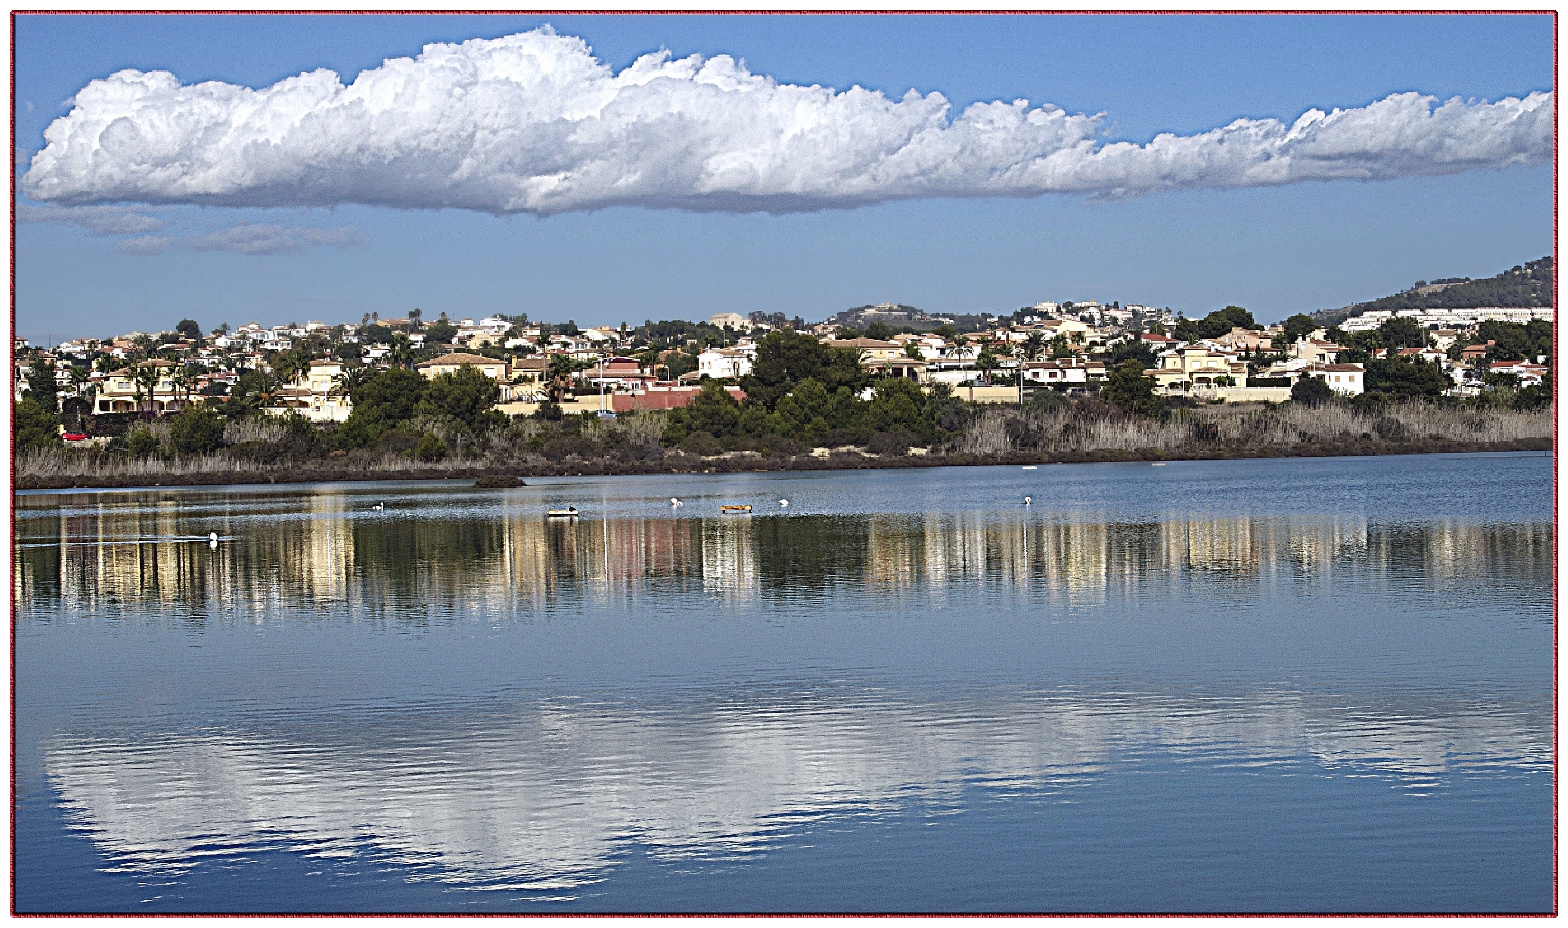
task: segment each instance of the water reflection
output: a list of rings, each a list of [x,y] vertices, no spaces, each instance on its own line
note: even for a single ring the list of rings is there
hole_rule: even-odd
[[[635,844],[657,857],[729,857],[763,850],[821,817],[963,809],[966,789],[1063,798],[1130,757],[1155,750],[1205,764],[1302,768],[1315,775],[1381,775],[1408,789],[1431,790],[1444,775],[1477,770],[1493,776],[1550,770],[1550,708],[1455,697],[1361,699],[1278,691],[1223,695],[1058,691],[945,693],[823,690],[769,693],[750,686],[743,691],[679,695],[653,708],[638,700],[536,697],[312,716],[281,714],[246,726],[96,737],[62,733],[45,745],[44,767],[73,827],[87,834],[122,869],[177,874],[207,858],[279,848],[327,858],[372,854],[408,869],[409,877],[486,888],[566,892],[602,878],[616,854]]]
[[[1170,515],[1140,522],[985,512],[933,512],[921,514],[700,517],[641,514],[551,524],[533,507],[504,503],[428,504],[383,517],[366,513],[346,492],[327,489],[261,503],[195,498],[171,505],[105,497],[85,506],[38,501],[19,510],[14,586],[22,615],[41,620],[64,614],[116,615],[170,611],[205,615],[278,615],[336,605],[357,616],[428,620],[529,613],[564,606],[623,601],[645,589],[762,605],[823,600],[848,587],[938,600],[954,583],[1036,590],[1068,605],[1198,583],[1246,596],[1266,584],[1290,583],[1306,591],[1338,582],[1409,582],[1432,592],[1461,591],[1471,582],[1543,588],[1550,578],[1552,534],[1550,522],[1374,521],[1355,515],[1276,517]],[[216,551],[204,543],[209,530],[225,536]]]

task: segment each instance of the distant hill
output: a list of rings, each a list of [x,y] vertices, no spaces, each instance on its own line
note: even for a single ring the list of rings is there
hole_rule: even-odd
[[[921,331],[928,331],[942,325],[953,325],[961,331],[970,331],[964,325],[973,322],[976,329],[985,326],[980,317],[954,316],[938,316],[927,313],[915,307],[902,304],[884,303],[857,307],[843,311],[826,320],[832,324],[855,329],[862,329],[874,322],[884,323],[896,329],[913,329]]]
[[[1405,291],[1394,295],[1337,309],[1323,310],[1310,314],[1314,320],[1325,326],[1332,326],[1374,310],[1395,311],[1409,309],[1452,309],[1486,307],[1524,308],[1553,305],[1554,270],[1552,257],[1548,256],[1513,268],[1493,277],[1477,280],[1451,278],[1428,282],[1422,281]]]

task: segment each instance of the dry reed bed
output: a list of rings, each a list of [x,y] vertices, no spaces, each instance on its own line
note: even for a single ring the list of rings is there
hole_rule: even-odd
[[[1430,441],[1487,444],[1551,438],[1553,421],[1548,411],[1489,410],[1484,412],[1420,404],[1396,405],[1366,413],[1338,403],[1314,408],[1289,403],[1281,406],[1215,407],[1181,410],[1164,421],[1136,417],[1088,416],[1070,407],[1053,410],[1000,407],[985,410],[949,449],[956,454],[987,456],[1023,451],[1072,452],[1159,450],[1170,454],[1235,449],[1284,449],[1301,444],[1335,444],[1372,441]]]

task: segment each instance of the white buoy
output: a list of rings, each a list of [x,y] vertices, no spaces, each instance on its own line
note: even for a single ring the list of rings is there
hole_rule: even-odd
[[[1028,496],[1024,496],[1024,502],[1026,506],[1030,506],[1032,503],[1032,498]]]
[[[789,506],[789,501],[786,499],[780,499],[779,503],[781,507],[786,508]]]
[[[219,535],[215,532],[210,532],[209,535],[209,539],[211,543],[216,544],[219,539]]]

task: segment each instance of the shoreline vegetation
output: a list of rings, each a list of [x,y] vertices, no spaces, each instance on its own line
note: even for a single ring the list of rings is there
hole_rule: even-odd
[[[390,442],[349,450],[327,447],[314,427],[284,420],[246,420],[227,424],[217,451],[131,455],[73,449],[39,448],[21,451],[12,459],[15,490],[396,480],[464,480],[665,473],[680,474],[950,466],[1201,460],[1470,452],[1549,451],[1554,447],[1551,410],[1478,409],[1416,401],[1359,409],[1346,403],[1193,406],[1157,418],[1127,414],[1106,402],[1090,399],[1010,406],[956,404],[944,414],[964,418],[963,428],[930,442],[914,431],[826,434],[823,445],[766,434],[757,439],[722,441],[702,429],[689,429],[673,444],[669,413],[643,412],[612,419],[572,415],[555,422],[522,419],[435,457]],[[165,443],[177,422],[170,420],[146,426]]]

